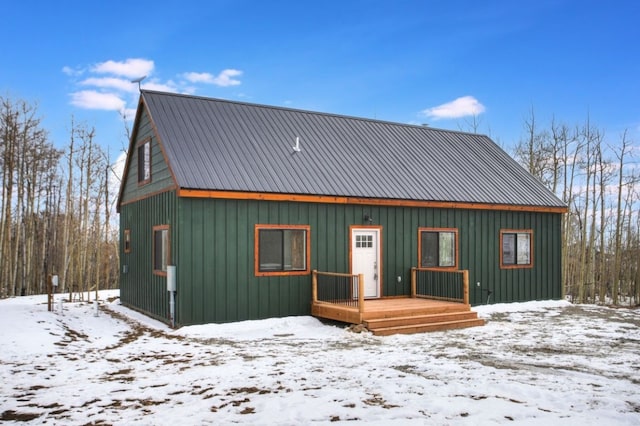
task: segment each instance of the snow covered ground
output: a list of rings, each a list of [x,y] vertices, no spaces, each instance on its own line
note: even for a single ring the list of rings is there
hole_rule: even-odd
[[[91,303],[65,303],[63,312],[47,312],[45,296],[0,299],[0,422],[42,424],[147,424],[151,425],[240,424],[273,424],[284,425],[354,423],[429,425],[467,424],[604,425],[640,425],[640,311],[571,304],[557,301],[476,307],[487,326],[453,331],[383,337],[347,332],[343,326],[323,323],[311,317],[293,317],[219,325],[195,326],[174,330],[119,305],[116,292],[102,292],[98,317]]]

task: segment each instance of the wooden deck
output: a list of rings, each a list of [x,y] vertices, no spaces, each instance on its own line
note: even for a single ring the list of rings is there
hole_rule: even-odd
[[[388,335],[401,333],[406,334],[430,331],[437,331],[461,328],[484,325],[484,320],[478,318],[476,312],[471,311],[469,304],[418,298],[389,298],[365,300],[361,310],[357,307],[318,301],[312,302],[312,315],[323,318],[354,324],[362,324],[375,335]]]

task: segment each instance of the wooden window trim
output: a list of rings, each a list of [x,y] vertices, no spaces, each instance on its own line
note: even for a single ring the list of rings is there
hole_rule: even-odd
[[[254,274],[259,277],[264,276],[285,276],[308,275],[311,273],[311,238],[310,225],[285,225],[263,224],[256,224],[254,230]],[[306,254],[305,262],[306,270],[279,271],[260,271],[259,240],[259,231],[264,229],[279,230],[302,230],[306,231],[306,240],[305,242]]]
[[[534,264],[534,248],[533,229],[500,229],[499,247],[500,269],[528,269],[533,268]],[[503,238],[504,234],[519,234],[517,233],[525,234],[529,234],[529,238],[530,246],[529,248],[530,252],[530,264],[504,264],[503,257]],[[517,247],[517,240],[516,245]]]
[[[459,266],[459,234],[457,228],[445,228],[423,227],[418,227],[418,266],[422,268],[422,232],[446,232],[454,234],[454,243],[455,247],[454,260],[454,265],[445,267],[441,266],[430,266],[427,268],[434,270],[458,270]]]
[[[155,252],[156,248],[155,243],[155,233],[158,231],[162,231],[166,230],[168,232],[168,236],[167,253],[166,252],[167,260],[167,265],[171,264],[170,263],[171,255],[171,242],[170,225],[156,225],[158,226],[153,226],[152,231],[152,267],[154,275],[162,276],[166,276],[168,272],[164,271],[155,269]]]
[[[151,137],[148,137],[139,144],[137,149],[138,163],[138,186],[142,186],[150,183],[152,174],[152,150]],[[144,149],[143,147],[148,144],[149,148],[149,175],[148,179],[141,179],[141,172],[140,167],[143,162],[140,158],[140,154]]]
[[[124,248],[123,250],[125,254],[127,254],[131,253],[131,229],[127,228],[128,229],[124,229],[124,243],[123,241]]]

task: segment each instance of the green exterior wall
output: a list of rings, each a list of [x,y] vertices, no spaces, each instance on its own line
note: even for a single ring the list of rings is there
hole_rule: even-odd
[[[153,227],[159,225],[170,225],[170,254],[176,253],[175,234],[177,229],[174,225],[176,214],[176,198],[174,192],[167,192],[122,206],[120,212],[120,297],[123,304],[144,312],[157,319],[168,322],[169,318],[169,300],[166,282],[166,277],[153,274]],[[129,229],[131,233],[131,253],[124,253],[124,229]]]
[[[127,170],[121,202],[126,203],[160,192],[174,185],[174,182],[158,142],[147,114],[143,112],[140,118],[136,136],[136,142],[133,147]],[[152,181],[144,185],[139,185],[137,180],[138,172],[138,148],[140,143],[143,143],[150,138],[151,144],[151,169]]]
[[[335,272],[349,272],[349,226],[362,225],[365,212],[373,217],[373,224],[382,226],[382,296],[408,295],[410,291],[410,268],[418,264],[418,227],[458,228],[459,268],[470,270],[470,299],[472,304],[486,303],[487,290],[492,290],[491,303],[561,298],[561,214],[501,211],[440,209],[265,201],[184,198],[176,199],[172,191],[121,207],[121,229],[130,227],[132,238],[132,254],[123,254],[123,265],[128,265],[128,273],[122,274],[121,295],[123,303],[136,307],[158,318],[168,318],[168,302],[165,277],[151,275],[151,253],[152,226],[162,224],[170,224],[171,262],[177,266],[177,323],[183,325],[214,322],[223,322],[309,314],[311,297],[311,275],[255,277],[254,272],[254,228],[255,224],[311,225],[311,269]],[[513,269],[499,269],[500,229],[533,229],[533,268]]]

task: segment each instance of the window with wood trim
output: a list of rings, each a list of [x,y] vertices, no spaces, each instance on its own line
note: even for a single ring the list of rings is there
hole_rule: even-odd
[[[131,252],[131,229],[124,229],[123,240],[123,250],[125,254],[127,254]]]
[[[500,258],[501,268],[505,269],[514,268],[529,268],[533,266],[533,230],[500,230]]]
[[[144,184],[151,182],[151,143],[150,138],[144,142],[138,147],[138,184]]]
[[[153,274],[166,275],[167,267],[170,262],[170,244],[169,225],[153,226]]]
[[[418,246],[419,256],[419,266],[422,268],[433,268],[454,269],[458,269],[458,230],[454,228],[419,228],[419,242]]]
[[[255,225],[255,276],[280,275],[301,275],[310,273],[310,227],[306,225]]]

